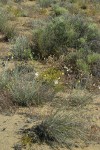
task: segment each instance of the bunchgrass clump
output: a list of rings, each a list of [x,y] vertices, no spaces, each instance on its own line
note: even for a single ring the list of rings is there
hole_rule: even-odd
[[[12,79],[10,83],[8,89],[9,87],[9,92],[10,92],[12,96],[13,102],[21,106],[38,105],[40,105],[44,103],[52,100],[55,94],[54,90],[49,84],[43,83],[41,82],[43,81],[38,81],[38,80],[35,75],[35,71],[30,67],[31,68],[27,68],[27,66],[21,66],[21,65],[17,67],[12,73]]]
[[[46,102],[48,102],[52,100],[54,96],[54,90],[50,87],[47,85],[43,85],[39,83],[38,84],[35,80],[31,81],[27,81],[23,79],[17,79],[15,82],[15,80],[10,84],[9,89],[13,99],[13,102],[21,106],[25,106],[36,105],[34,106],[40,105]]]
[[[88,133],[89,126],[88,122],[86,118],[84,118],[84,115],[80,115],[78,111],[78,113],[74,111],[70,112],[65,112],[67,111],[61,109],[56,112],[55,112],[47,118],[40,124],[35,127],[32,127],[28,132],[29,137],[31,137],[33,143],[34,142],[44,142],[48,144],[53,147],[61,146],[65,146],[69,148],[71,148],[73,146],[79,146],[83,144],[83,143],[87,143],[88,139],[87,137]]]
[[[68,96],[67,106],[68,104],[68,108],[69,106],[74,107],[80,107],[81,108],[85,106],[91,102],[93,101],[92,95],[87,91],[85,90],[73,90],[69,97]]]
[[[27,81],[22,78],[23,79],[18,79],[18,76],[16,80],[15,80],[9,85],[9,89],[13,99],[13,102],[19,105],[23,106],[27,106],[35,103],[35,104],[39,102],[35,102],[34,99],[34,94],[37,89],[36,88],[36,84],[35,86],[34,80],[30,82]]]

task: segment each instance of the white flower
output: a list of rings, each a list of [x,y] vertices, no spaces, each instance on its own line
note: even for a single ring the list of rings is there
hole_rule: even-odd
[[[60,80],[60,77],[58,77],[58,80]]]
[[[37,73],[36,71],[35,76],[38,77],[39,75],[38,71]]]
[[[100,90],[100,86],[98,86],[99,91]]]
[[[68,67],[66,66],[64,66],[64,69],[68,69]]]
[[[64,75],[64,72],[62,72],[62,75]]]
[[[67,72],[71,70],[66,66],[63,66],[65,67],[63,68],[67,70]]]
[[[56,86],[58,84],[58,80],[55,80],[54,83]]]

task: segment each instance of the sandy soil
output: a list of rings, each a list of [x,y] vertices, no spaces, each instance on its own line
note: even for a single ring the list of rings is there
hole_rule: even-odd
[[[42,107],[33,108],[35,107],[29,108],[18,108],[14,114],[13,114],[6,112],[2,114],[0,114],[0,150],[14,150],[14,148],[13,148],[15,144],[20,142],[21,140],[21,135],[19,132],[21,129],[30,127],[43,119],[49,112],[49,108],[51,108],[47,105],[46,105]],[[30,26],[30,22],[35,18],[41,18],[44,16],[40,14],[37,14],[31,12],[30,17],[20,17],[16,18],[15,23],[13,20],[12,22],[16,27],[18,31],[20,34],[24,34],[30,37],[31,37],[31,33],[30,32],[31,30],[29,26]],[[6,62],[5,58],[9,56],[11,54],[10,49],[11,45],[7,42],[3,41],[3,36],[0,32],[0,72],[2,69],[2,62],[6,63]],[[93,120],[96,124],[96,125],[100,127],[100,96],[99,96],[95,99],[94,100],[94,105],[90,106],[90,113],[91,115],[94,114],[94,120]],[[50,147],[44,144],[42,145],[34,144],[31,149],[27,147],[26,150],[52,150]],[[32,10],[34,5],[35,5],[35,1],[28,1],[26,0],[26,1],[22,3],[22,7],[28,10],[30,14],[30,10]],[[94,144],[90,145],[90,146],[82,148],[73,148],[73,150],[100,150],[100,146],[99,144],[93,145]],[[35,69],[36,67],[38,72],[43,69],[43,66],[38,62],[33,62]],[[12,68],[14,67],[14,63],[12,59],[7,65],[8,68]],[[67,148],[61,149],[59,147],[59,150],[67,150]],[[100,18],[98,18],[98,23],[100,20]],[[38,69],[37,67],[38,65]]]
[[[15,149],[13,147],[16,143],[20,143],[21,141],[21,135],[19,131],[22,129],[29,128],[34,125],[38,123],[47,116],[50,112],[50,107],[48,103],[47,105],[40,107],[21,108],[18,108],[14,114],[10,114],[6,113],[4,114],[0,114],[0,150],[11,150]],[[99,96],[94,100],[94,104],[89,108],[91,108],[89,112],[90,112],[92,116],[94,114],[94,121],[99,128],[100,126],[100,96]],[[26,150],[53,150],[50,147],[44,144],[43,145],[33,144],[31,148],[27,147]],[[71,150],[100,150],[100,145],[98,144],[94,145],[94,144],[87,147],[79,148],[74,148]],[[58,150],[67,150],[66,148],[62,148]]]

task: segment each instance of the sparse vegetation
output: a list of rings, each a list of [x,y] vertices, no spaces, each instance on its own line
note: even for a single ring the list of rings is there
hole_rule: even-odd
[[[100,143],[99,129],[99,102],[97,98],[100,88],[100,14],[100,4],[99,0],[23,0],[0,0],[0,114],[4,111],[7,115],[17,109],[15,116],[22,112],[23,119],[20,117],[23,123],[24,124],[18,125],[20,121],[14,124],[15,129],[11,133],[17,132],[20,126],[22,127],[29,128],[24,130],[25,134],[22,137],[21,144],[15,141],[14,146],[9,146],[9,141],[7,147],[5,149],[2,144],[2,140],[7,131],[10,131],[7,123],[6,125],[3,117],[3,124],[0,117],[0,130],[2,131],[0,137],[0,145],[4,150],[13,148],[16,149],[26,149],[39,149],[47,150],[47,143],[50,149],[61,147],[61,150],[63,146],[73,150],[73,147],[87,146],[91,143]],[[4,142],[10,140],[7,135]],[[8,120],[10,116],[6,116]],[[16,137],[14,134],[14,138],[16,141]],[[29,148],[27,148],[27,144],[29,144]],[[7,126],[2,128],[2,125]],[[34,148],[35,145],[39,147]],[[54,113],[51,113],[52,109]],[[41,142],[41,145],[37,144]],[[40,148],[42,144],[43,148]]]

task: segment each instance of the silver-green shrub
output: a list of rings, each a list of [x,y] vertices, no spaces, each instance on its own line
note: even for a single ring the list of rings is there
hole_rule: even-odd
[[[13,45],[11,51],[12,49],[12,51],[14,58],[19,60],[28,59],[32,58],[30,44],[28,39],[26,39],[28,38],[24,36],[20,36],[16,38]]]

